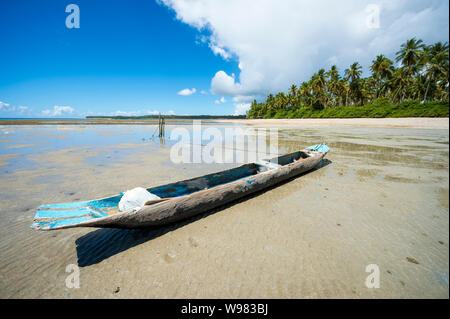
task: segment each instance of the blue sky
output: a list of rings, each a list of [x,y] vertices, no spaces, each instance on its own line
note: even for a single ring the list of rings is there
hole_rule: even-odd
[[[82,117],[86,115],[134,114],[142,115],[154,112],[181,114],[231,114],[244,112],[252,98],[261,99],[268,93],[287,89],[289,85],[308,79],[317,69],[337,64],[341,71],[355,60],[367,67],[376,54],[381,53],[391,56],[408,37],[416,36],[429,43],[448,40],[448,1],[420,1],[371,1],[349,0],[337,7],[335,2],[327,0],[312,2],[300,0],[262,1],[148,0],[108,1],[100,0],[39,0],[0,0],[0,117]],[[80,29],[66,28],[66,8],[72,2],[80,7]],[[378,4],[380,25],[376,28],[367,28],[368,2]]]
[[[209,94],[200,94],[202,90],[209,92],[210,80],[218,68],[233,72],[238,67],[235,62],[227,61],[213,54],[207,45],[198,43],[198,31],[176,20],[172,12],[153,1],[100,1],[96,0],[76,1],[80,9],[80,29],[68,29],[65,24],[66,17],[65,6],[72,2],[40,0],[41,1],[1,0],[0,5],[0,36],[3,48],[0,52],[0,101],[15,107],[15,112],[2,112],[0,116],[20,116],[17,106],[26,106],[33,109],[32,115],[39,116],[42,111],[58,106],[70,106],[75,110],[73,114],[61,114],[67,116],[79,116],[89,112],[97,114],[109,114],[119,111],[131,113],[153,111],[167,112],[172,111],[178,114],[198,114],[202,113],[231,114],[234,109],[232,104],[218,106],[213,102],[218,98]],[[196,88],[196,95],[182,96],[176,93],[186,88]]]

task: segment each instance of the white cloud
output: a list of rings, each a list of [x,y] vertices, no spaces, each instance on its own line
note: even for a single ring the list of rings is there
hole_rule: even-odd
[[[31,113],[31,109],[29,107],[25,106],[18,106],[17,109],[18,113],[22,115],[27,114],[29,115]]]
[[[207,42],[213,53],[227,59],[234,56],[239,64],[240,74],[234,76],[220,70],[213,77],[211,83],[211,92],[216,95],[235,96],[261,96],[281,90],[286,91],[291,84],[307,80],[320,68],[328,68],[335,63],[341,72],[356,60],[368,71],[369,63],[379,54],[384,54],[392,58],[405,40],[412,37],[422,38],[427,44],[439,41],[447,41],[449,33],[449,24],[448,1],[436,0],[371,0],[370,3],[378,5],[380,9],[380,28],[369,28],[367,22],[369,13],[365,9],[369,3],[358,0],[346,0],[338,3],[334,0],[311,1],[307,0],[285,0],[281,1],[265,0],[256,1],[252,0],[159,0],[175,11],[177,19],[197,29],[202,36],[202,41]]]
[[[55,105],[51,111],[51,109],[43,110],[42,113],[45,116],[51,116],[49,117],[57,116],[61,116],[70,115],[74,113],[75,109],[70,106],[59,106]]]
[[[209,46],[215,55],[219,55],[226,60],[230,59],[231,58],[231,54],[228,52],[222,47],[218,45],[214,42],[210,42],[209,45]]]
[[[105,114],[103,114],[98,112],[94,112],[90,110],[86,112],[85,111],[84,116],[100,116]]]
[[[203,91],[202,89],[200,93],[204,95],[205,95],[209,94],[204,90]]]
[[[0,101],[0,111],[3,112],[7,112],[11,114],[9,115],[29,115],[31,114],[31,110],[29,107],[25,106],[14,106],[7,103],[3,102]]]
[[[160,114],[165,115],[163,114],[168,115],[173,115],[176,113],[172,110],[170,110],[166,112],[161,112],[157,110],[153,110],[155,111],[146,111],[145,113],[149,115],[156,115]]]
[[[141,115],[141,111],[124,111],[118,110],[116,111],[111,113],[112,116],[137,116]],[[151,114],[153,113],[149,113],[147,114]]]
[[[26,106],[18,106],[19,113],[20,112],[22,113],[27,111],[30,109]]]
[[[250,108],[251,104],[249,103],[238,103],[236,104],[235,105],[235,110],[234,115],[245,115],[246,113]]]
[[[0,111],[4,111],[8,112],[16,110],[15,109],[15,107],[10,105],[10,104],[3,102],[0,101]]]
[[[145,110],[126,111],[118,110],[109,114],[112,116],[135,116],[152,115],[165,114],[169,115],[173,115],[176,113],[172,110],[167,111],[169,112],[164,113],[157,110]]]
[[[216,99],[214,103],[217,104],[222,104],[227,102],[225,98],[225,97],[220,98],[222,99],[217,100]]]
[[[188,96],[193,94],[197,91],[196,90],[195,88],[190,89],[186,88],[187,89],[184,89],[178,92],[177,94],[183,96]]]
[[[218,71],[212,79],[211,82],[211,92],[218,95],[222,94],[230,96],[237,95],[241,89],[241,85],[235,82],[235,76],[233,73],[231,76],[227,75],[224,71]]]
[[[233,102],[241,103],[244,102],[250,102],[254,100],[255,98],[255,96],[249,96],[241,95],[237,95],[232,98]]]

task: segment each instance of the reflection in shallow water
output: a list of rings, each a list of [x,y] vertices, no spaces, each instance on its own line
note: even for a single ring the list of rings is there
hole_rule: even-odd
[[[112,126],[103,125],[99,126],[60,126],[33,126],[15,127],[10,134],[3,136],[5,140],[0,147],[0,162],[3,156],[3,169],[9,172],[26,169],[39,169],[38,165],[30,157],[64,149],[69,147],[95,151],[97,154],[86,154],[86,162],[93,166],[111,165],[126,159],[133,153],[137,147],[146,149],[151,152],[161,148],[169,148],[177,142],[170,139],[171,132],[176,126],[169,126],[166,139],[152,137],[152,133],[157,126],[151,125]],[[448,165],[442,160],[442,156],[448,156],[448,137],[443,137],[442,132],[429,130],[370,129],[364,128],[302,128],[298,129],[278,129],[278,154],[285,154],[320,142],[325,143],[333,148],[333,155],[365,158],[375,161],[380,165],[388,163],[430,168],[447,169]],[[256,136],[250,136],[245,142],[244,149],[254,142]],[[218,125],[218,129],[224,135],[224,131],[230,127]],[[10,160],[6,155],[21,153]],[[270,141],[267,137],[266,148],[270,148]],[[211,140],[202,140],[202,144],[206,145]],[[191,131],[191,126],[179,126]],[[121,144],[126,147],[117,148]],[[209,126],[203,125],[203,130]],[[416,141],[413,144],[407,141]]]

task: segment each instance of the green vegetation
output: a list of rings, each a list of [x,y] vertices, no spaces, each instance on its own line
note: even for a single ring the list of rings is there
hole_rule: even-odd
[[[396,104],[391,104],[389,98],[379,98],[371,103],[361,106],[342,106],[330,107],[322,109],[316,109],[312,107],[303,107],[298,109],[284,110],[278,110],[272,118],[358,118],[373,118],[396,117],[449,117],[449,102],[435,101],[421,103],[417,100],[409,100]],[[271,118],[266,116],[263,118]]]
[[[281,92],[275,95],[270,94],[264,102],[258,103],[254,100],[247,114],[247,118],[346,118],[369,117],[449,117],[449,111],[449,48],[448,44],[439,42],[428,46],[421,41],[414,38],[405,42],[396,54],[396,62],[401,64],[397,69],[393,61],[383,55],[378,55],[370,67],[372,75],[366,78],[361,77],[363,67],[357,62],[353,63],[341,76],[336,66],[332,66],[329,71],[321,69],[311,77],[309,81],[302,83],[298,88],[294,83],[290,88],[288,94]]]

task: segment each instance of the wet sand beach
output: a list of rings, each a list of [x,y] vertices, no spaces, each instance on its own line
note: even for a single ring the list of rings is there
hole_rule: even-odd
[[[252,126],[279,127],[279,153],[288,153],[323,141],[332,148],[322,167],[276,187],[210,212],[170,226],[140,230],[127,230],[84,228],[39,232],[29,228],[36,208],[42,204],[84,200],[112,195],[139,186],[150,187],[221,170],[237,165],[229,164],[173,164],[170,160],[171,142],[151,138],[155,125],[0,125],[0,298],[449,298],[449,144],[448,119],[427,119],[383,124],[320,122],[291,122],[287,125],[261,120]],[[66,266],[75,263],[80,269],[80,289],[66,288]],[[380,288],[368,289],[365,284],[368,264],[377,264],[380,270]],[[249,122],[234,121],[231,125],[249,125]]]
[[[355,127],[374,127],[397,128],[412,128],[435,129],[449,129],[449,118],[355,118],[329,119],[325,118],[323,119],[234,119],[232,120],[228,119],[220,120],[220,122],[242,124],[258,126],[283,127],[289,126],[296,127],[312,127],[332,126]]]

